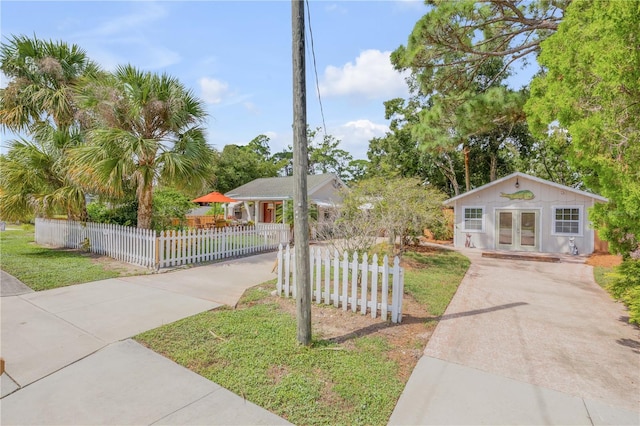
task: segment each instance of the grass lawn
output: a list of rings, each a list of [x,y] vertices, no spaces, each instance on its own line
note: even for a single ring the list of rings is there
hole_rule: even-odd
[[[133,269],[111,260],[100,262],[92,255],[71,250],[61,249],[53,249],[41,247],[34,243],[34,232],[32,227],[27,229],[18,229],[8,230],[0,233],[0,263],[1,269],[17,278],[32,289],[38,291],[126,275],[132,275]],[[147,270],[138,270],[133,273],[145,273]]]
[[[604,266],[594,266],[593,270],[594,272],[594,278],[597,284],[601,286],[606,291],[608,283],[613,279],[608,275],[614,272],[614,267]]]
[[[470,261],[457,253],[444,251],[412,254],[405,275],[405,303],[403,310],[408,320],[398,325],[326,306],[314,304],[312,308],[314,340],[311,347],[300,347],[296,340],[295,301],[272,296],[273,282],[261,285],[247,291],[236,309],[219,309],[197,315],[139,335],[136,339],[147,346],[205,377],[296,424],[355,424],[378,425],[386,424],[412,370],[420,356],[434,325],[429,319],[441,315],[449,302],[466,271]]]
[[[406,269],[405,276],[405,291],[414,297],[418,303],[423,305],[432,316],[440,316],[444,313],[470,263],[468,259],[453,251],[439,250],[427,255],[417,252],[409,252],[405,254],[404,259],[411,267]]]

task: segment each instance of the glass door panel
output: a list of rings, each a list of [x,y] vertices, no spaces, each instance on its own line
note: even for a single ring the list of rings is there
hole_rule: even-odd
[[[520,212],[520,246],[525,247],[536,247],[536,212]]]
[[[499,245],[513,245],[513,219],[512,212],[499,212]]]

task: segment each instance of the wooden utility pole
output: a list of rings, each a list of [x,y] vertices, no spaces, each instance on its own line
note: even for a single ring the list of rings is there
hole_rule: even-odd
[[[306,109],[305,42],[304,0],[292,0],[292,41],[293,77],[293,163],[294,185],[294,230],[296,273],[297,338],[299,343],[305,345],[311,345],[311,295],[309,249],[307,185],[308,161]]]

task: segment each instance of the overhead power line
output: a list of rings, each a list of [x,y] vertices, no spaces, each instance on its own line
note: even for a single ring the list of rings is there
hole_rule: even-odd
[[[319,82],[317,68],[316,58],[314,46],[314,41],[312,29],[311,24],[310,9],[308,0],[306,0],[307,12],[307,24],[308,24],[312,57],[313,59],[313,64],[317,94],[318,99],[319,103],[322,121],[325,136],[327,135],[327,131],[322,101],[319,86]]]

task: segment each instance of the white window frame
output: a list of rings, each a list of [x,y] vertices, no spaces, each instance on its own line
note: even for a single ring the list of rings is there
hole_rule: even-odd
[[[580,205],[564,205],[560,206],[552,206],[551,212],[552,216],[552,220],[551,235],[558,236],[575,236],[582,237],[584,233],[584,225],[583,216],[584,206]],[[556,216],[556,211],[560,209],[578,209],[578,233],[565,233],[556,231],[556,225],[557,221]]]
[[[464,232],[468,232],[485,233],[485,226],[486,206],[462,206],[462,229]],[[467,209],[481,209],[481,218],[474,220],[481,220],[481,229],[466,229],[466,222],[465,218]]]

